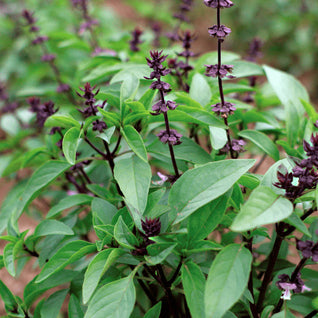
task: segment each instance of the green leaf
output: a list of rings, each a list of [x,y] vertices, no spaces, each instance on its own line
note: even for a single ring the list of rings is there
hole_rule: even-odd
[[[134,249],[135,247],[139,245],[139,243],[137,239],[129,229],[125,223],[122,218],[122,216],[120,216],[114,228],[114,236],[118,243],[122,246],[129,249]]]
[[[218,150],[223,148],[227,142],[227,138],[226,131],[225,129],[211,126],[209,126],[210,133],[210,137],[211,143],[213,149]]]
[[[250,230],[256,227],[264,225],[278,222],[290,216],[293,211],[293,204],[287,199],[279,196],[269,188],[264,186],[260,186],[253,191],[248,200],[242,207],[231,226],[231,230],[240,232]]]
[[[142,215],[146,207],[148,194],[151,178],[151,169],[148,163],[145,162],[136,156],[132,156],[132,157],[119,160],[115,162],[114,176],[118,183],[120,188],[124,195],[127,201]]]
[[[211,156],[201,147],[191,139],[186,137],[181,138],[182,143],[176,147],[174,147],[174,152],[176,160],[177,159],[199,164],[205,164],[211,162],[212,160]],[[152,144],[147,147],[148,152],[154,154],[162,155],[167,158],[171,158],[168,146],[164,144],[157,138]]]
[[[24,290],[24,300],[27,307],[29,308],[36,299],[42,294],[46,291],[50,289],[60,285],[65,284],[73,280],[78,274],[78,272],[69,270],[63,270],[54,274],[47,279],[39,283],[35,282],[37,278],[36,276],[32,281],[28,283]]]
[[[63,211],[72,207],[80,205],[89,204],[93,199],[93,197],[85,194],[77,194],[72,196],[68,196],[63,199],[57,204],[55,205],[51,208],[46,216],[47,220],[49,218],[55,217],[61,213]]]
[[[175,95],[176,97],[174,101],[179,105],[183,105],[188,106],[193,108],[202,109],[203,109],[202,105],[198,102],[190,97],[188,93],[182,92],[176,92]]]
[[[74,233],[72,229],[68,226],[62,222],[55,220],[44,220],[35,228],[34,232],[33,237],[38,237],[50,235],[73,235]]]
[[[148,162],[147,154],[145,146],[143,141],[140,135],[135,128],[129,125],[125,127],[121,130],[121,131],[126,141],[130,147],[138,157],[142,160],[146,162]]]
[[[224,248],[215,258],[209,271],[205,291],[205,309],[206,317],[220,318],[239,300],[247,285],[249,277],[252,260],[252,254],[245,248],[236,244],[231,244]]]
[[[144,316],[144,318],[159,318],[161,310],[162,305],[161,301],[148,310]]]
[[[52,275],[60,271],[68,265],[91,253],[96,252],[96,245],[85,241],[73,241],[68,243],[57,251],[50,260],[46,263],[41,272],[36,280],[37,283],[39,283],[50,277]]]
[[[188,233],[189,241],[197,241],[206,238],[218,225],[221,221],[223,217],[226,210],[227,206],[231,193],[229,190],[228,192],[209,203],[204,206],[200,208],[192,214],[191,214],[189,218],[187,227],[188,229]]]
[[[74,165],[76,161],[76,152],[78,147],[78,143],[80,135],[80,131],[77,127],[73,127],[68,130],[65,134],[62,143],[62,147],[65,158],[70,164]]]
[[[151,108],[153,101],[154,97],[156,96],[157,92],[158,91],[150,89],[146,91],[140,99],[139,102],[143,104],[144,105],[144,109],[149,110]]]
[[[13,214],[13,219],[17,221],[20,216],[29,203],[34,199],[43,188],[53,181],[58,177],[65,171],[71,167],[71,164],[61,161],[49,161],[44,164],[37,170],[34,173],[28,182],[24,191],[19,198],[14,209]]]
[[[191,98],[198,102],[203,106],[204,106],[210,102],[212,95],[210,87],[206,79],[203,75],[197,73],[193,76],[192,81],[190,87],[190,91],[189,93]]]
[[[115,127],[119,127],[120,125],[120,118],[119,114],[113,112],[109,112],[102,109],[103,108],[98,107],[98,110],[111,124],[117,126]]]
[[[174,224],[178,223],[190,215],[199,208],[211,201],[217,198],[229,190],[238,179],[253,166],[256,160],[239,159],[235,160],[227,160],[209,163],[187,171],[175,182],[171,189],[169,196],[169,205],[177,212]]]
[[[147,246],[147,249],[149,256],[145,256],[145,258],[150,264],[155,265],[161,263],[170,255],[173,250],[177,245],[177,243],[156,243]]]
[[[309,101],[303,100],[301,99],[302,104],[312,123],[315,123],[318,119],[318,113],[316,111],[315,107],[308,102]]]
[[[115,249],[111,248],[102,251],[96,255],[90,263],[85,273],[82,291],[83,295],[83,304],[87,304],[97,287],[99,282],[102,277],[110,267],[110,266],[114,264],[119,257],[125,252],[118,248]]]
[[[104,225],[111,224],[114,216],[117,212],[118,211],[116,207],[107,201],[99,198],[94,198],[91,205],[92,210],[93,214],[93,219],[94,225]]]
[[[279,151],[277,147],[274,143],[268,136],[261,132],[253,130],[244,130],[238,133],[238,135],[242,137],[251,141],[252,142],[262,150],[276,161],[280,160],[279,159]]]
[[[286,117],[287,139],[289,144],[293,147],[297,141],[297,137],[299,133],[302,128],[302,123],[304,119],[304,108],[301,101],[302,100],[309,102],[309,97],[306,89],[302,86],[300,82],[291,75],[275,69],[265,65],[263,67],[269,82],[273,89],[285,108]]]
[[[111,138],[113,135],[115,131],[116,127],[114,126],[112,127],[107,129],[102,133],[101,133],[95,137],[101,138],[101,139],[106,141],[109,145],[111,142]]]
[[[59,314],[61,308],[66,296],[67,295],[69,290],[68,289],[64,289],[58,291],[51,295],[50,296],[44,303],[41,308],[41,315],[42,317],[51,318],[57,318]]]
[[[4,283],[0,279],[0,293],[1,299],[4,303],[6,311],[14,311],[18,306],[17,302],[15,297]]]
[[[263,76],[264,74],[264,72],[261,66],[257,64],[247,61],[239,60],[241,61],[234,61],[230,63],[233,65],[233,70],[232,75],[236,77],[237,78],[253,76],[258,76],[256,75]]]
[[[4,264],[8,272],[11,276],[15,277],[16,273],[15,265],[14,262],[15,260],[13,251],[14,249],[15,243],[8,243],[10,244],[6,244],[6,245],[3,252],[3,256]]]
[[[92,298],[90,302],[86,313],[84,318],[119,318],[117,317],[125,318],[129,318],[133,310],[135,302],[136,297],[136,293],[132,274],[130,276],[110,283],[100,288]]]
[[[71,294],[69,302],[68,311],[68,317],[71,318],[83,318],[84,316],[83,310],[82,310],[80,301],[78,299],[74,294]]]
[[[303,221],[300,218],[296,213],[292,213],[284,222],[289,224],[293,226],[300,232],[309,237],[311,237],[311,235]]]
[[[266,306],[263,310],[261,314],[261,318],[269,318],[272,312],[275,307],[276,306],[271,305],[267,305],[269,306]]]
[[[120,95],[121,115],[121,119],[124,119],[125,107],[124,101],[128,99],[133,99],[138,89],[139,85],[139,80],[134,74],[130,73],[126,73],[126,74],[120,89]]]
[[[181,273],[182,281],[183,286],[188,307],[190,308],[191,317],[196,318],[204,318],[205,316],[204,296],[205,286],[205,278],[199,266],[192,262],[193,261],[189,261],[182,265]]]
[[[66,128],[68,129],[74,127],[80,129],[80,123],[72,117],[69,115],[52,115],[46,120],[44,126],[49,128],[56,127]]]

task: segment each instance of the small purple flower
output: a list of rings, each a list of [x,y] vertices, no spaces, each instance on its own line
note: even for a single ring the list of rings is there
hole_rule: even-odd
[[[217,63],[214,65],[205,65],[206,69],[205,75],[209,77],[218,77],[222,78],[226,77],[230,78],[234,78],[234,76],[228,75],[227,74],[227,73],[231,73],[233,69],[233,65],[227,65],[225,64],[220,66],[220,69]]]
[[[174,110],[177,106],[177,104],[175,102],[171,101],[163,102],[160,100],[152,106],[152,110],[156,113],[150,113],[153,115],[159,115],[160,113],[164,113],[168,111],[168,107],[170,110]]]
[[[263,42],[258,38],[254,38],[251,42],[249,48],[248,55],[246,59],[249,61],[255,62],[257,58],[262,56],[262,52],[261,51],[263,44]]]
[[[116,51],[110,49],[106,49],[98,47],[96,47],[92,53],[91,56],[94,57],[102,54],[105,55],[111,56],[115,56],[117,55]]]
[[[84,22],[81,24],[79,29],[78,34],[81,35],[87,30],[93,29],[92,28],[92,27],[97,25],[99,24],[98,20],[94,19],[89,19],[89,20]]]
[[[103,121],[95,120],[97,121],[95,121],[91,124],[93,124],[93,130],[95,131],[99,131],[101,134],[103,131],[103,130],[107,129],[107,126],[105,122]]]
[[[36,23],[36,19],[33,17],[34,13],[30,12],[31,11],[25,9],[25,10],[22,11],[22,17],[26,20],[27,24],[28,25],[32,25]]]
[[[216,26],[218,25],[213,25],[213,26],[208,28],[208,33],[213,37],[217,37],[219,39],[223,39],[231,33],[231,29],[227,27],[224,25],[220,25],[220,27]]]
[[[224,118],[226,118],[230,115],[233,114],[236,109],[234,106],[235,104],[228,102],[224,102],[224,104],[220,103],[215,104],[210,107],[212,107],[212,111],[216,113],[218,115]]]
[[[246,143],[243,139],[232,139],[231,142],[232,150],[236,152],[237,154],[240,153],[245,152],[244,145],[245,147]],[[227,143],[221,150],[220,148],[220,153],[225,154],[229,152],[230,150],[229,144]]]
[[[305,258],[309,258],[312,257],[312,249],[314,245],[314,242],[309,240],[303,241],[297,240],[296,246],[298,250],[302,252],[302,256]]]
[[[130,50],[134,52],[136,52],[140,51],[140,48],[137,46],[139,45],[144,42],[140,40],[141,35],[143,34],[142,30],[136,27],[132,32],[132,40],[128,43],[130,43]]]
[[[162,64],[166,59],[168,55],[162,55],[162,52],[164,51],[160,51],[152,50],[154,51],[150,51],[150,53],[151,59],[147,58],[146,58],[148,66],[153,69],[153,71],[150,75],[150,77],[145,77],[145,79],[153,79],[155,78],[159,80],[161,76],[165,76],[165,75],[169,74],[170,70],[167,70]]]
[[[204,0],[204,4],[209,7],[216,8],[229,8],[233,6],[234,5],[232,1],[230,0]]]
[[[51,54],[44,54],[41,58],[42,61],[45,62],[50,62],[55,60],[56,56],[57,55]]]
[[[154,81],[150,86],[151,89],[156,89],[160,90],[164,92],[169,92],[170,90],[170,84],[166,83],[167,82],[158,81]]]
[[[35,38],[32,42],[33,45],[38,45],[43,43],[48,40],[48,37],[46,36],[39,36]]]
[[[63,83],[59,85],[56,90],[57,93],[62,93],[66,92],[70,90],[70,86],[67,84]]]
[[[28,103],[31,107],[31,111],[36,113],[37,123],[40,128],[42,128],[47,118],[57,112],[58,111],[54,109],[54,104],[51,100],[43,104],[41,104],[40,99],[39,99],[35,97],[32,97],[27,100]]]
[[[157,134],[161,142],[165,143],[169,143],[171,145],[177,145],[181,144],[180,138],[182,137],[182,134],[178,133],[175,129],[170,129],[170,133],[169,134],[167,130],[161,130],[159,134]]]

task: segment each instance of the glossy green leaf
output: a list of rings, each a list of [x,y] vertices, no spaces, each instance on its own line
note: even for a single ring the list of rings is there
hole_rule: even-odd
[[[50,235],[59,235],[57,234],[64,235],[73,235],[74,233],[72,229],[64,223],[56,220],[44,220],[35,228],[33,236],[38,237]]]
[[[74,165],[76,161],[76,153],[78,145],[80,133],[79,129],[75,127],[68,129],[63,138],[62,144],[62,148],[65,158],[70,164]]]
[[[231,244],[224,248],[215,258],[209,271],[205,291],[205,312],[207,318],[220,318],[239,300],[247,285],[252,261],[252,255],[245,247],[235,244]]]
[[[296,213],[292,213],[288,218],[284,220],[284,222],[289,224],[293,226],[300,232],[309,237],[311,237],[311,235],[303,221],[300,218]]]
[[[69,290],[68,289],[64,289],[56,292],[51,295],[50,296],[44,303],[41,308],[41,315],[42,317],[51,318],[57,318],[61,309],[62,305]]]
[[[125,111],[125,106],[124,101],[128,99],[133,99],[138,89],[139,85],[139,80],[134,74],[130,73],[126,73],[125,77],[121,86],[120,93],[120,99],[121,115],[121,119],[123,119]]]
[[[89,300],[93,294],[97,287],[99,282],[102,277],[110,267],[110,266],[114,264],[119,257],[125,252],[118,248],[115,249],[111,248],[102,251],[95,256],[90,263],[85,273],[82,291],[83,297],[83,303],[86,304]]]
[[[181,273],[182,281],[183,286],[187,303],[191,314],[191,317],[196,318],[204,318],[205,316],[204,294],[205,290],[205,278],[199,266],[191,261],[188,261],[182,265]]]
[[[199,208],[211,201],[217,198],[229,190],[238,179],[253,166],[255,160],[240,159],[236,160],[227,160],[209,163],[187,171],[182,175],[172,187],[169,196],[169,205],[176,211],[176,217],[174,224],[178,223],[190,215]]]
[[[81,307],[81,304],[78,298],[73,294],[71,294],[68,307],[68,317],[71,318],[82,318],[84,317],[84,313]]]
[[[35,282],[37,278],[36,276],[32,281],[28,283],[24,290],[24,300],[27,307],[29,308],[36,299],[46,291],[57,286],[68,283],[74,279],[78,274],[78,272],[69,270],[64,270],[57,272],[51,276],[47,279],[39,283]]]
[[[270,189],[269,187],[260,186],[254,190],[247,201],[242,207],[231,226],[231,230],[240,232],[250,230],[256,227],[281,221],[290,216],[293,211],[293,205],[288,199],[279,196]]]
[[[309,103],[308,101],[304,100],[301,99],[302,104],[312,123],[315,123],[318,118],[318,114],[314,106]]]
[[[137,239],[129,229],[125,223],[122,218],[122,216],[120,216],[114,228],[114,236],[118,243],[122,246],[129,249],[133,249],[137,246],[139,245],[138,240]]]
[[[25,190],[21,195],[13,211],[13,219],[16,220],[18,219],[23,211],[27,206],[38,194],[41,190],[58,177],[65,171],[71,167],[71,164],[61,161],[48,161],[39,168],[34,173],[28,182]]]
[[[199,164],[203,164],[211,162],[212,160],[211,156],[201,147],[191,139],[186,137],[181,138],[182,143],[174,148],[175,159],[177,159]],[[171,158],[168,146],[164,144],[157,138],[152,144],[147,147],[148,152],[162,156],[162,155],[167,158]]]
[[[143,141],[140,135],[137,131],[136,129],[129,125],[124,127],[121,131],[126,141],[130,147],[138,157],[142,160],[146,162],[148,162],[147,154],[145,146]]]
[[[268,136],[261,132],[254,130],[244,130],[240,132],[239,133],[239,137],[240,136],[251,141],[252,142],[262,150],[276,161],[280,160],[279,159],[279,151],[276,145],[275,144]]]
[[[14,249],[15,243],[8,243],[10,244],[6,244],[6,245],[3,252],[3,256],[4,264],[9,274],[14,277],[16,276],[16,272],[15,263],[14,265],[15,260],[13,251]]]
[[[302,104],[301,100],[309,101],[308,93],[298,80],[291,75],[265,65],[263,67],[266,74],[268,80],[273,89],[285,108],[287,132],[287,137],[288,143],[293,147],[297,141],[297,138],[300,131],[304,117],[304,108]]]
[[[18,306],[15,296],[14,296],[6,285],[0,279],[0,292],[1,300],[4,302],[5,308],[8,311],[14,311]]]
[[[46,263],[41,272],[36,280],[37,284],[43,281],[64,268],[68,265],[91,253],[96,252],[96,245],[85,241],[73,241],[68,243],[57,251],[50,260]]]
[[[141,213],[142,215],[146,207],[148,194],[151,178],[151,170],[149,164],[145,162],[136,156],[132,156],[132,157],[119,160],[115,162],[114,174],[119,186],[125,197],[128,202]]]
[[[119,127],[120,125],[120,118],[119,114],[113,112],[109,112],[102,109],[103,108],[98,107],[98,111],[106,118],[106,123],[110,122],[111,124],[117,126],[115,127]]]
[[[92,298],[90,302],[86,313],[84,318],[125,318],[129,318],[132,311],[134,307],[136,297],[136,293],[132,275],[127,277],[110,283],[100,288]]]
[[[260,76],[264,75],[264,72],[261,66],[255,63],[254,63],[247,61],[240,60],[238,61],[234,61],[230,63],[233,65],[233,70],[232,75],[236,77],[237,78],[253,76]]]
[[[209,126],[210,133],[210,137],[211,143],[213,149],[218,150],[223,148],[227,142],[227,138],[226,131],[225,129],[211,126]]]
[[[155,90],[150,89],[146,91],[140,99],[139,102],[143,104],[144,105],[144,109],[149,110],[151,107],[153,103],[153,100],[157,93],[157,91]]]
[[[45,125],[43,126],[51,128],[53,127],[70,128],[75,127],[79,129],[80,129],[80,123],[72,117],[69,115],[52,115],[45,121]]]
[[[197,241],[206,238],[218,225],[221,221],[223,217],[227,207],[228,202],[230,197],[231,191],[229,191],[216,199],[200,208],[192,214],[190,216],[188,220],[188,225],[187,225],[189,241]]]
[[[161,310],[162,304],[160,301],[159,303],[158,303],[148,310],[144,317],[145,318],[159,318]]]
[[[212,95],[210,87],[206,79],[203,75],[197,73],[192,77],[192,81],[190,87],[190,91],[189,93],[191,98],[198,102],[203,106],[204,106],[210,102]]]
[[[156,243],[147,246],[148,256],[145,256],[145,258],[150,264],[155,265],[156,265],[163,262],[173,250],[177,245],[176,243]]]
[[[77,195],[68,196],[63,199],[58,203],[51,208],[46,216],[47,219],[54,217],[55,217],[65,210],[79,205],[89,204],[93,199],[93,197],[85,194],[75,194]]]
[[[99,198],[94,198],[91,205],[92,210],[93,214],[93,219],[94,225],[104,225],[111,224],[114,216],[118,211],[116,207],[107,201]]]
[[[111,142],[111,138],[113,135],[115,131],[116,127],[114,126],[112,127],[107,129],[102,133],[101,133],[95,137],[101,138],[101,139],[106,141],[109,145]]]

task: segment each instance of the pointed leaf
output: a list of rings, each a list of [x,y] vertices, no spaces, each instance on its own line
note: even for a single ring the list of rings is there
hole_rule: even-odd
[[[169,196],[169,205],[176,211],[177,215],[174,224],[178,223],[187,217],[199,208],[220,196],[230,189],[239,178],[252,167],[256,160],[239,160],[227,160],[209,163],[187,171],[182,175],[172,187]]]
[[[220,318],[239,300],[247,285],[249,277],[252,260],[252,254],[245,248],[236,244],[231,244],[224,248],[215,258],[209,271],[205,291],[205,308],[206,318]]]
[[[120,216],[115,226],[114,231],[114,236],[118,243],[122,246],[129,249],[134,249],[137,245],[138,247],[139,243],[137,239],[129,229],[125,223],[122,218],[122,216]]]
[[[125,318],[129,318],[132,311],[134,307],[136,297],[136,293],[132,274],[130,276],[110,283],[100,288],[93,297],[90,302],[86,313],[84,318]]]
[[[190,87],[190,91],[189,93],[191,98],[198,102],[203,106],[210,102],[212,96],[211,89],[206,79],[202,74],[197,73],[193,76],[192,81]]]
[[[193,261],[189,261],[182,265],[181,273],[182,277],[182,282],[183,286],[188,307],[190,308],[191,317],[196,318],[204,318],[205,316],[204,296],[205,286],[205,278],[199,266],[192,262]]]
[[[150,185],[151,177],[151,170],[149,164],[145,162],[136,156],[132,156],[132,157],[119,160],[115,163],[114,175],[127,201],[142,214],[146,208],[148,193]]]
[[[160,302],[158,303],[148,310],[144,317],[145,318],[159,318],[161,310],[162,303]]]
[[[146,260],[153,265],[156,265],[163,262],[173,250],[177,245],[177,243],[156,243],[147,246],[147,249],[149,256],[145,256]]]
[[[55,235],[59,234],[62,235],[73,235],[74,233],[71,228],[62,222],[55,220],[44,220],[35,228],[34,232],[33,237],[38,237],[50,235]]]
[[[78,143],[80,135],[80,131],[78,128],[74,127],[70,129],[65,133],[62,143],[62,147],[65,158],[70,164],[74,165],[76,161],[76,150],[77,152]]]
[[[85,241],[73,241],[68,243],[57,251],[50,260],[46,263],[41,272],[36,280],[37,283],[39,283],[50,277],[50,276],[66,267],[68,265],[91,253],[96,252],[96,245]]]
[[[59,315],[60,310],[67,294],[68,294],[69,289],[64,289],[58,291],[51,295],[50,296],[44,303],[41,308],[41,315],[42,317],[51,318],[57,318]]]
[[[71,294],[69,302],[68,311],[68,317],[71,318],[83,318],[84,316],[83,310],[82,310],[80,301],[78,299],[74,294]]]
[[[85,273],[82,291],[83,293],[83,303],[87,305],[87,303],[93,294],[97,287],[100,280],[112,264],[114,264],[119,257],[125,252],[118,248],[114,249],[113,248],[104,250],[96,255],[90,263]]]
[[[49,128],[56,127],[68,128],[77,127],[79,130],[80,126],[80,123],[72,117],[69,115],[53,115],[46,119],[44,126]]]
[[[145,146],[143,141],[140,135],[137,131],[136,129],[129,125],[125,127],[121,131],[126,141],[130,147],[138,157],[142,160],[146,162],[148,162],[147,154]]]
[[[264,225],[278,222],[286,218],[293,213],[293,204],[287,199],[283,197],[280,197],[268,187],[260,186],[254,190],[250,196],[247,202],[242,206],[240,211],[234,220],[233,224],[231,226],[232,231],[245,231],[250,230],[256,227]]]

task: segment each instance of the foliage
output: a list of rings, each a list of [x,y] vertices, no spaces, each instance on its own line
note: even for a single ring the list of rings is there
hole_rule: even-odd
[[[306,267],[318,261],[317,185],[318,181],[318,116],[305,88],[295,77],[271,66],[256,64],[259,48],[249,52],[249,60],[244,60],[236,53],[222,50],[226,36],[246,32],[242,18],[255,10],[261,15],[264,4],[242,1],[233,8],[231,0],[205,0],[201,6],[213,20],[207,22],[208,32],[217,44],[218,50],[197,56],[196,34],[188,29],[196,11],[191,0],[180,0],[174,7],[174,19],[168,1],[160,1],[160,10],[154,10],[151,1],[126,1],[140,13],[148,27],[129,28],[101,1],[72,0],[68,1],[52,0],[44,7],[39,0],[5,1],[0,4],[0,23],[4,31],[1,43],[0,104],[0,177],[15,181],[0,210],[0,238],[5,244],[0,260],[0,268],[18,280],[29,259],[36,259],[37,275],[25,286],[23,295],[15,295],[0,278],[0,295],[7,317],[127,317],[254,317],[293,317],[295,312],[308,318],[317,315],[317,267]],[[36,228],[21,232],[19,224],[27,216],[38,222]],[[220,24],[221,17],[232,23],[232,30]],[[267,25],[264,17],[257,26]],[[159,21],[156,25],[148,21],[155,19]],[[271,166],[264,170],[264,162]]]

